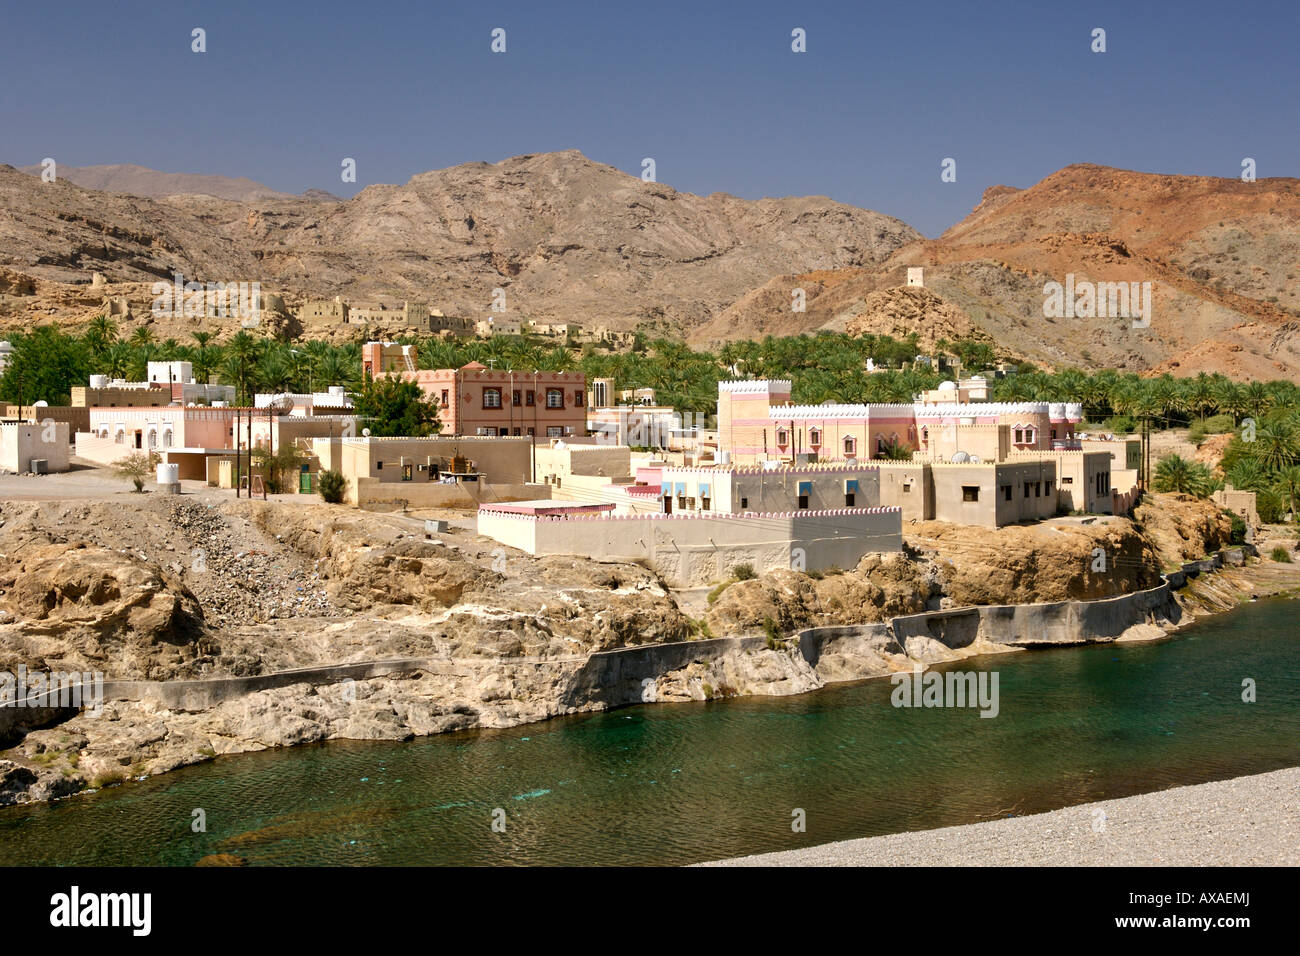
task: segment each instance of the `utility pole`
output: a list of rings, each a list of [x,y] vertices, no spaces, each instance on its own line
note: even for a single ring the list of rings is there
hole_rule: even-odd
[[[234,431],[234,445],[236,454],[235,465],[235,473],[234,478],[236,485],[237,498],[241,498],[241,459],[239,447],[239,433],[241,421],[240,408],[236,405],[236,417]]]

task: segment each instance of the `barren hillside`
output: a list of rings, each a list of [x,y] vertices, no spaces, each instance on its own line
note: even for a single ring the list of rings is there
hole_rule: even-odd
[[[1294,179],[1240,180],[1136,173],[1090,165],[1069,166],[1026,190],[992,186],[976,210],[937,239],[910,243],[878,266],[821,274],[780,275],[750,292],[691,336],[696,342],[843,327],[865,316],[860,325],[872,326],[871,294],[905,284],[907,266],[925,266],[925,288],[940,297],[934,307],[953,306],[1006,349],[1047,364],[1170,370],[1179,375],[1218,370],[1242,378],[1300,378],[1300,229],[1300,182]],[[1043,310],[1045,282],[1062,282],[1072,272],[1078,281],[1152,282],[1153,316],[1149,328],[1133,328],[1130,318],[1047,318]],[[809,299],[806,313],[792,314],[790,289],[803,286]]]
[[[239,202],[192,194],[153,199],[84,189],[65,179],[52,183],[0,166],[0,265],[22,275],[77,287],[100,270],[112,284],[134,284],[110,290],[146,305],[148,284],[177,270],[196,281],[259,281],[267,292],[426,301],[448,314],[485,316],[496,289],[505,289],[508,312],[523,317],[626,328],[646,320],[692,329],[777,272],[874,265],[919,234],[894,218],[816,197],[744,200],[723,194],[700,197],[640,179],[568,151],[518,157],[494,164],[472,163],[418,175],[403,185],[372,185],[347,202],[300,197]],[[56,315],[84,321],[87,311],[71,315],[36,296],[25,302],[12,297],[0,304],[0,323],[16,327],[54,307]]]

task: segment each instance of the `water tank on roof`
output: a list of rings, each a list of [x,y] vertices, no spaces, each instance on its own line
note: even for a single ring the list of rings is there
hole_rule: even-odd
[[[108,383],[109,379],[107,375],[103,374],[94,374],[89,377],[89,387],[96,389],[102,389],[108,387]]]

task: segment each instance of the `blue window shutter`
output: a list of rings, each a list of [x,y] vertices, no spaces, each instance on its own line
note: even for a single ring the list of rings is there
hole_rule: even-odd
[[[845,489],[846,493],[856,493],[859,489],[859,483],[857,479],[848,479],[845,483]]]
[[[811,481],[802,481],[798,483],[798,494],[802,496],[811,494]]]

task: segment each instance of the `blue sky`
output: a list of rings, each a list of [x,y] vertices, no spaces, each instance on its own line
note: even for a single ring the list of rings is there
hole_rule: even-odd
[[[818,194],[900,217],[931,237],[966,215],[990,184],[1027,186],[1074,161],[1156,172],[1237,176],[1247,155],[1257,160],[1259,177],[1297,176],[1300,9],[1292,3],[1183,3],[933,2],[569,3],[413,2],[24,4],[9,1],[0,19],[0,161],[27,166],[49,156],[70,166],[130,162],[170,171],[246,176],[290,193],[316,186],[347,197],[368,184],[403,182],[415,173],[462,163],[568,148],[637,175],[644,157],[654,157],[659,181],[694,193],[726,192],[747,198]],[[339,181],[342,157],[357,159],[357,185]],[[191,53],[191,29],[206,29],[207,53]],[[939,181],[943,158],[956,159],[957,182]],[[1089,50],[1094,27],[1106,29],[1107,53]],[[807,53],[791,52],[793,28],[807,30]],[[491,53],[491,30],[506,29],[506,53]]]

